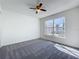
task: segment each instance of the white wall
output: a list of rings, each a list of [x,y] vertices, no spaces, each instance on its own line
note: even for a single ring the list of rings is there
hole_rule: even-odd
[[[0,32],[1,38],[1,44],[2,46],[11,44],[20,42],[29,40],[39,38],[40,37],[40,33],[39,26],[40,28],[39,23],[39,19],[36,18],[31,16],[28,16],[28,14],[26,15],[19,14],[14,12],[7,11],[3,11],[1,15],[0,13],[0,17],[3,17],[1,18],[3,19],[0,18],[0,30],[1,34]]]
[[[79,7],[75,7],[75,8],[62,12],[52,15],[47,17],[41,18],[40,23],[41,29],[40,27],[41,31],[40,29],[41,33],[41,37],[45,39],[50,40],[61,43],[65,44],[70,46],[77,47],[79,48]],[[67,38],[63,39],[51,36],[46,36],[42,33],[44,33],[44,21],[49,20],[54,18],[58,18],[56,17],[65,17],[66,18],[65,23],[65,28],[66,26],[65,31],[65,37]]]
[[[1,21],[2,19],[1,10],[2,12],[1,5],[0,3],[0,48],[1,46],[1,24],[2,22]],[[0,2],[1,2],[1,1],[0,0]]]

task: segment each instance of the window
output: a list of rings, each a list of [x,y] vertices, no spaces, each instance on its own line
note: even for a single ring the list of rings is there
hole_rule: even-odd
[[[52,35],[53,31],[53,20],[49,20],[45,22],[45,34],[50,35]]]
[[[65,18],[63,17],[59,17],[61,18],[58,18],[50,20],[45,21],[45,34],[48,35],[53,35],[57,37],[64,37],[65,28],[64,30],[65,26],[64,27],[65,23]]]

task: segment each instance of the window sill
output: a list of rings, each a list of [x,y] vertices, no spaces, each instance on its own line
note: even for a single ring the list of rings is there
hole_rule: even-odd
[[[60,36],[56,34],[44,34],[44,36],[52,37],[56,37],[61,39],[65,39],[65,37],[64,36]]]
[[[64,39],[65,37],[64,36],[60,36],[56,34],[54,34],[54,37],[60,38]]]

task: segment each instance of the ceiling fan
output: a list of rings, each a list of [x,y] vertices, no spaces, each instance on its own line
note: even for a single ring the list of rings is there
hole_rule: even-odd
[[[35,10],[36,10],[36,14],[37,14],[41,11],[46,11],[46,10],[42,8],[43,4],[44,3],[39,3],[33,8],[29,8]]]

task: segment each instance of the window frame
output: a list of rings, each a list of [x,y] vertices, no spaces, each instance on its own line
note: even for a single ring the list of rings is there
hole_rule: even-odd
[[[65,17],[56,17],[58,18],[51,19],[53,23],[52,27],[53,25],[52,29],[53,27],[52,34],[51,35],[47,33],[46,32],[47,29],[46,28],[45,22],[50,20],[46,20],[44,23],[45,26],[44,31],[44,35],[49,36],[55,36],[55,32],[54,34],[55,30],[54,32],[55,26],[54,28],[55,21],[54,20],[59,18],[63,18],[63,24],[64,22],[63,26],[64,25],[62,28],[63,28],[63,36],[59,36],[59,38],[65,38],[65,21]],[[58,35],[60,35],[59,33]]]

